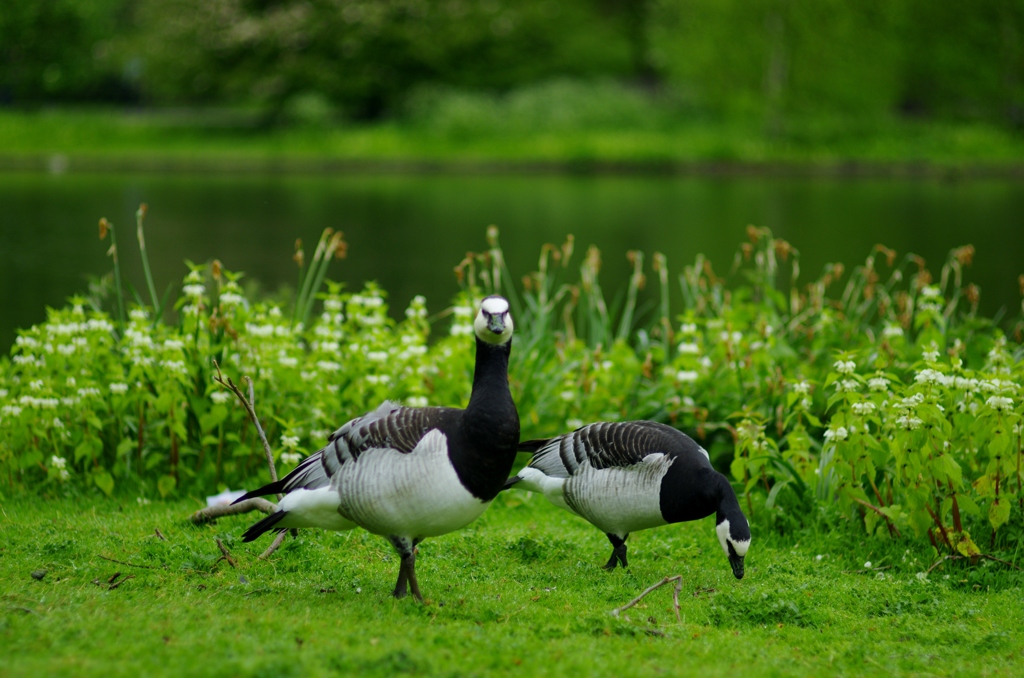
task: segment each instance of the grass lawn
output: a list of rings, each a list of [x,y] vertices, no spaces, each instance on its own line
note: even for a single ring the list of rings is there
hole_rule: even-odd
[[[630,570],[602,571],[611,548],[601,533],[532,495],[506,492],[472,528],[423,543],[417,569],[427,605],[388,596],[398,570],[395,556],[384,539],[359,531],[339,535],[307,530],[288,540],[268,562],[256,560],[270,538],[244,546],[239,537],[256,515],[223,518],[214,526],[194,527],[185,519],[199,504],[195,499],[139,506],[135,500],[14,498],[4,501],[0,518],[0,579],[3,583],[1,675],[318,675],[336,673],[474,675],[790,675],[1021,675],[1024,670],[1024,609],[1020,574],[985,560],[972,568],[949,562],[919,580],[934,556],[918,542],[881,542],[843,528],[781,537],[755,530],[745,579],[736,582],[713,534],[713,519],[639,533],[631,537]],[[676,622],[668,586],[654,593],[619,619],[608,614],[661,577],[683,575],[682,622]],[[232,550],[238,569],[219,559],[216,536]],[[107,582],[119,571],[121,585],[111,589]],[[30,573],[42,569],[47,572],[39,582]],[[862,573],[867,559],[876,570]]]
[[[56,109],[37,112],[0,111],[0,168],[52,168],[55,153],[63,157],[56,166],[74,169],[118,169],[254,171],[303,171],[358,168],[479,170],[608,169],[715,170],[764,171],[781,165],[812,172],[924,172],[942,170],[1020,171],[1024,154],[1024,135],[983,123],[949,123],[903,120],[864,122],[810,120],[789,122],[784,132],[770,136],[759,122],[736,123],[681,119],[671,128],[629,129],[499,130],[453,133],[408,124],[384,123],[374,125],[259,129],[225,123],[202,113],[83,110]]]

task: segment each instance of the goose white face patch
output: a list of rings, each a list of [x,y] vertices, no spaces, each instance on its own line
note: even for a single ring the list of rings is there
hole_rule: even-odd
[[[736,554],[742,557],[745,555],[749,548],[751,540],[749,539],[740,541],[732,539],[730,535],[730,524],[727,518],[716,526],[716,532],[721,545],[726,555],[730,555],[729,553],[728,544],[731,544]]]
[[[483,300],[479,311],[474,322],[475,333],[478,338],[490,344],[498,345],[506,343],[510,340],[513,332],[514,325],[509,312],[509,302],[500,296],[492,296]]]

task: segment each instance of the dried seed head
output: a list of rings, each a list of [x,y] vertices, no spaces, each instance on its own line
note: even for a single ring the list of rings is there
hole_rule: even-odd
[[[141,203],[136,214],[137,218],[144,219],[148,211],[148,207],[147,203]]]
[[[486,236],[488,243],[491,247],[498,247],[498,242],[499,230],[496,225],[489,225],[486,231]]]
[[[346,241],[344,240],[342,232],[337,232],[337,240],[334,249],[334,257],[339,260],[347,258],[347,250],[348,246]]]
[[[105,217],[100,219],[98,224],[99,230],[99,239],[103,241],[106,237],[110,229],[110,223]]]
[[[972,263],[975,252],[974,246],[969,244],[956,249],[952,253],[953,257],[962,265],[966,266]]]
[[[874,250],[881,253],[885,256],[888,267],[893,267],[896,257],[896,253],[895,251],[880,244],[876,244]]]
[[[222,266],[221,262],[217,259],[212,261],[211,272],[212,276],[215,281],[220,282],[222,274]]]

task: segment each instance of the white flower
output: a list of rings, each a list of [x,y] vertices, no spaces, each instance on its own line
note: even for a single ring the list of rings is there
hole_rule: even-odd
[[[915,375],[915,382],[922,384],[926,384],[933,383],[937,384],[942,382],[944,375],[936,370],[929,368],[927,368]]]
[[[1013,405],[1013,402],[1011,398],[1002,396],[991,396],[986,400],[986,404],[994,409],[1000,411],[1012,409]]]
[[[278,359],[279,365],[289,368],[293,368],[297,366],[299,361],[294,357],[290,357],[286,355],[281,355]]]
[[[411,407],[415,407],[420,408],[428,406],[428,399],[424,396],[411,396],[406,399],[406,404]]]
[[[180,350],[184,348],[184,344],[181,340],[169,339],[164,341],[163,348],[166,350]]]
[[[316,365],[318,369],[322,370],[326,372],[335,372],[339,371],[343,368],[339,363],[331,361],[318,361]]]
[[[872,391],[886,391],[890,382],[886,377],[879,376],[868,379],[868,383],[869,389]]]
[[[281,454],[280,457],[281,462],[287,465],[296,465],[302,459],[302,455],[299,453],[290,453],[286,452]]]
[[[856,402],[858,403],[853,403],[852,408],[856,414],[863,416],[873,413],[876,408],[875,404],[871,402]]]
[[[921,296],[924,298],[936,298],[940,296],[940,289],[936,286],[925,286],[921,291]]]
[[[895,325],[887,325],[883,330],[882,335],[886,338],[891,338],[900,337],[904,336],[904,332],[901,326]]]
[[[226,306],[233,306],[241,304],[244,300],[240,294],[233,292],[225,292],[220,295],[219,300],[220,304]]]
[[[64,428],[64,424],[61,420],[60,418],[56,417],[52,420],[52,425],[56,428],[60,429]]]
[[[383,362],[387,361],[388,357],[388,353],[385,351],[371,351],[366,354],[367,359],[373,362]]]
[[[77,394],[82,398],[97,396],[97,398],[101,394],[100,390],[94,387],[87,387],[78,389]]]
[[[815,556],[815,560],[817,561],[821,561],[824,557],[824,555],[823,554],[819,554]]]
[[[129,387],[126,383],[118,382],[114,382],[109,385],[110,391],[114,394],[123,394],[127,392]]]
[[[281,309],[276,306],[272,306],[268,311],[268,315],[273,318],[280,318],[282,315]]]
[[[145,321],[148,316],[147,312],[143,309],[139,308],[134,308],[129,311],[129,316],[131,320],[136,321]]]
[[[0,408],[0,412],[4,415],[15,417],[19,416],[22,411],[22,407],[15,405],[6,405]]]
[[[188,371],[187,367],[183,361],[167,360],[163,360],[159,364],[170,372],[187,375]]]
[[[473,317],[473,308],[468,306],[455,306],[453,309],[454,317],[461,319],[467,319]]]
[[[570,402],[576,399],[576,393],[571,390],[565,390],[560,393],[560,397],[563,401]]]
[[[810,385],[806,380],[802,380],[794,384],[793,384],[791,388],[794,393],[801,394],[808,394],[810,390]]]
[[[866,561],[868,562],[865,562],[863,567],[866,569],[870,569],[872,567],[872,563],[870,561]]]
[[[693,355],[699,354],[700,350],[698,344],[691,342],[683,342],[678,345],[677,349],[680,354],[684,354]]]
[[[859,384],[856,380],[845,379],[843,380],[837,380],[834,384],[837,392],[856,392],[859,388]]]
[[[58,476],[61,481],[66,481],[70,478],[70,474],[68,470],[64,469],[60,469],[58,472]]]
[[[833,429],[829,429],[824,432],[824,438],[828,441],[840,441],[848,438],[848,430],[844,427],[840,427]]]
[[[692,371],[683,370],[676,373],[676,379],[681,382],[692,382],[697,380],[699,376],[698,372]]]
[[[580,419],[576,418],[571,418],[566,420],[566,425],[568,429],[574,430],[578,429],[584,426],[584,422]]]
[[[76,350],[76,346],[72,344],[59,344],[57,347],[58,352],[64,355],[70,355],[74,354]]]
[[[698,361],[698,363],[701,367],[705,369],[709,369],[713,366],[713,362],[710,357],[706,356],[702,356]]]
[[[87,329],[95,331],[111,332],[114,328],[111,322],[105,319],[89,319],[86,323]]]
[[[40,344],[38,340],[34,338],[27,336],[18,336],[15,342],[16,346],[27,348],[38,348]]]
[[[183,293],[187,296],[195,298],[201,297],[206,292],[205,286],[201,284],[196,283],[183,286]]]
[[[856,363],[853,361],[845,361],[839,360],[834,363],[834,369],[841,374],[853,374],[856,369]]]
[[[922,357],[925,361],[930,362],[934,362],[938,361],[939,357],[939,350],[930,350],[922,352]]]
[[[66,468],[67,460],[64,458],[55,455],[51,457],[51,467],[58,469],[62,469]]]
[[[246,331],[251,335],[257,337],[270,337],[274,335],[275,331],[275,326],[271,324],[265,324],[245,323]]]
[[[920,427],[924,422],[919,418],[905,413],[896,419],[896,423],[899,428],[910,430],[914,430]]]
[[[451,327],[450,336],[467,336],[473,334],[473,328],[471,325],[461,324],[456,324]]]
[[[215,391],[210,394],[211,401],[217,404],[223,404],[227,402],[230,398],[231,394],[225,391]]]
[[[697,325],[694,323],[683,323],[680,327],[680,332],[683,334],[695,334],[697,331]]]
[[[726,342],[739,343],[742,339],[742,333],[737,331],[730,332],[724,331],[720,333],[719,337],[721,341]]]
[[[387,375],[367,375],[365,378],[368,383],[376,385],[379,384],[386,384],[391,381],[391,377]]]
[[[283,446],[290,449],[299,446],[300,438],[296,436],[281,435],[281,442]]]

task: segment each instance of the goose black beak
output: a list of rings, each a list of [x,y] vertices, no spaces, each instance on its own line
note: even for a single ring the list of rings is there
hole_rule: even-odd
[[[505,331],[506,324],[505,326],[504,314],[487,315],[487,327],[492,333],[499,335]]]
[[[742,579],[744,575],[744,557],[730,553],[729,560],[733,573],[736,579]]]

